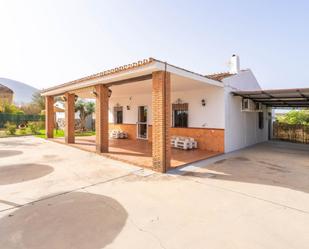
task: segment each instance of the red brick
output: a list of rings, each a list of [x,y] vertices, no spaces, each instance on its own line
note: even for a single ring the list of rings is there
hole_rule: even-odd
[[[96,129],[96,151],[99,153],[108,152],[109,137],[108,130],[108,106],[109,102],[108,93],[108,89],[106,86],[102,85],[98,85],[94,88],[97,94],[96,98],[96,102],[95,113],[96,117],[95,121],[96,121],[95,125]]]
[[[45,99],[45,117],[46,115],[45,121],[46,137],[49,138],[53,138],[54,122],[55,122],[54,111],[54,97],[52,96],[46,96]]]
[[[160,172],[166,172],[170,166],[171,157],[170,138],[170,118],[171,106],[170,104],[171,94],[170,73],[162,71],[153,72],[152,83],[152,147],[153,169]]]

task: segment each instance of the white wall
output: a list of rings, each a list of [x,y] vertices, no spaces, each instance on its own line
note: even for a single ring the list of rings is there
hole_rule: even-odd
[[[112,96],[109,102],[109,122],[112,123],[114,122],[114,115],[113,111],[114,107],[118,104],[123,107],[123,123],[128,124],[136,124],[138,116],[138,106],[147,106],[148,108],[148,124],[152,124],[151,99],[151,95],[149,94],[140,94],[136,95],[131,95],[118,97],[116,96]],[[130,110],[127,110],[126,106],[130,106]]]
[[[209,87],[205,88],[201,88],[200,90],[196,90],[183,92],[172,92],[172,104],[179,98],[185,103],[189,103],[189,127],[193,127],[202,128],[200,127],[209,128],[215,128],[224,129],[225,126],[224,121],[224,89],[220,87]],[[204,108],[201,103],[202,98],[206,100],[206,105]]]
[[[174,103],[179,98],[185,103],[189,103],[189,127],[210,128],[224,128],[224,89],[221,87],[212,86],[206,87],[200,87],[202,88],[189,91],[181,92],[172,92],[171,97],[171,102]],[[148,123],[152,125],[152,119],[151,94],[127,96],[123,97],[112,96],[109,103],[109,122],[114,122],[113,115],[113,108],[117,103],[121,106],[123,106],[123,123],[134,124],[137,122],[138,110],[138,106],[144,105],[148,106]],[[201,102],[202,98],[206,100],[206,106],[202,106]],[[128,105],[130,106],[130,111],[125,107]]]
[[[225,152],[228,152],[236,150],[261,142],[268,140],[268,122],[267,117],[268,117],[266,108],[264,108],[264,128],[259,130],[258,121],[258,112],[241,112],[241,97],[236,97],[231,94],[232,91],[243,90],[259,90],[260,88],[259,84],[250,70],[242,71],[237,75],[227,78],[223,81],[225,85],[225,131]]]

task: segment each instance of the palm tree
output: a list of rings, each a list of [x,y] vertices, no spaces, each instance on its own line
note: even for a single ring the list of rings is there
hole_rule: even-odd
[[[86,130],[86,120],[87,116],[91,115],[94,113],[95,109],[95,103],[93,102],[87,102],[82,100],[78,100],[75,104],[75,112],[78,112],[79,110],[79,115],[81,122],[81,130],[84,131]]]

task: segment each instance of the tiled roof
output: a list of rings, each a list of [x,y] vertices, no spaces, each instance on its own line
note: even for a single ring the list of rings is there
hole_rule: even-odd
[[[87,76],[73,81],[70,82],[73,83],[74,83],[90,79],[100,77],[125,71],[135,68],[143,66],[152,62],[156,60],[154,59],[150,57],[151,58],[140,60],[138,61],[133,63],[121,66],[108,70],[103,71],[98,73]]]
[[[9,88],[1,84],[0,85],[0,92],[5,93],[3,92],[10,93],[14,93],[12,92],[14,91]]]
[[[155,62],[163,63],[169,66],[171,66],[190,73],[203,77],[213,80],[213,78],[197,73],[190,71],[180,67],[175,66],[159,60],[149,57],[148,59],[144,59],[133,63],[121,66],[108,70],[107,70],[94,74],[81,78],[62,84],[42,90],[41,93],[43,93],[52,90],[76,84],[82,82],[86,80],[89,80],[97,78],[104,76],[115,74],[144,66],[152,63]]]
[[[108,70],[103,71],[87,76],[71,81],[61,84],[45,89],[44,89],[40,92],[43,93],[50,90],[59,88],[76,84],[77,83],[87,80],[94,79],[100,77],[109,75],[114,74],[125,71],[128,71],[134,68],[142,67],[143,66],[151,63],[156,60],[150,57],[147,59],[139,60],[139,61],[121,66]]]
[[[214,80],[221,81],[226,78],[232,76],[236,74],[232,74],[228,72],[223,72],[219,73],[216,73],[208,75],[205,76],[207,77]]]

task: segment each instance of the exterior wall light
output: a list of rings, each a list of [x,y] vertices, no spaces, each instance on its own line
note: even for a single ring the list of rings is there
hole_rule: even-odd
[[[110,89],[108,89],[108,97],[110,98],[112,94],[112,90]]]
[[[126,107],[127,110],[130,110],[130,106],[128,104]]]
[[[203,99],[201,101],[202,106],[206,106],[206,101],[207,100]]]
[[[91,94],[92,94],[97,97],[98,94],[97,93],[94,89],[92,92],[91,90]]]
[[[112,90],[110,89],[108,89],[108,97],[110,98],[112,94]],[[91,93],[92,94],[97,97],[98,95],[98,93],[94,90],[92,90]]]

